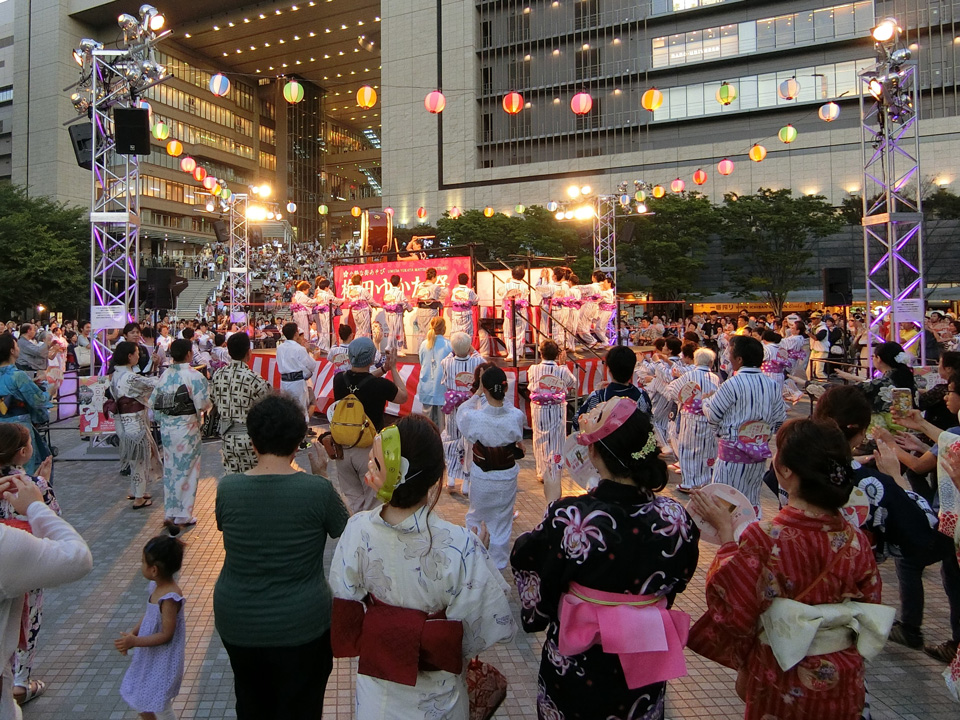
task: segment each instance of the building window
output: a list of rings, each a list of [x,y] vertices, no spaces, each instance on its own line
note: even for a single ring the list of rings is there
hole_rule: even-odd
[[[492,67],[481,67],[481,94],[490,94],[492,91],[492,76],[493,74]]]
[[[508,79],[509,85],[512,90],[518,90],[530,86],[530,78],[529,63],[523,60],[513,61],[508,64]]]
[[[599,0],[577,0],[574,5],[575,13],[575,29],[580,30],[595,27],[600,24]]]
[[[481,116],[481,138],[482,142],[493,142],[493,117],[492,113],[483,113]]]
[[[530,15],[522,12],[512,13],[508,18],[508,37],[510,42],[522,42],[530,39]]]
[[[590,112],[583,115],[576,115],[576,130],[580,131],[596,129],[602,126],[601,109],[602,98],[597,97],[593,99],[593,103]]]
[[[575,71],[577,80],[583,80],[595,77],[600,74],[600,52],[599,48],[582,49],[576,53]]]
[[[481,22],[481,40],[480,44],[481,48],[487,48],[491,46],[492,40],[492,23],[489,19]]]

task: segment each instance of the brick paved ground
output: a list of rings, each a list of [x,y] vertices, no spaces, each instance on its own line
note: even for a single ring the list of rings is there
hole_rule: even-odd
[[[116,462],[57,462],[55,485],[66,518],[75,525],[91,546],[96,566],[82,582],[46,592],[44,622],[35,674],[48,683],[47,693],[24,708],[25,720],[117,720],[137,717],[119,698],[119,685],[128,661],[113,650],[112,639],[135,624],[144,606],[146,584],[139,571],[140,553],[145,541],[160,531],[162,488],[151,487],[157,501],[151,510],[133,512],[125,499],[128,484],[117,476]],[[175,707],[180,718],[235,718],[232,679],[228,659],[213,626],[212,592],[224,554],[213,516],[216,478],[221,471],[216,443],[204,446],[201,484],[197,502],[198,526],[186,535],[188,547],[180,582],[187,601],[187,651],[185,680]],[[869,687],[874,697],[875,719],[957,720],[960,708],[949,699],[941,677],[943,666],[919,652],[891,644],[868,668]],[[733,673],[688,652],[689,676],[669,684],[667,718],[743,718],[743,706],[734,693]],[[512,643],[491,649],[482,656],[500,668],[510,680],[509,694],[496,718],[535,718],[536,677],[542,637],[520,633]],[[324,717],[345,719],[353,717],[354,667],[348,662],[338,661],[327,689]],[[545,504],[529,458],[522,462],[516,533],[534,526],[542,515]],[[947,606],[936,566],[926,569],[927,607],[926,637],[938,641],[947,638]],[[703,543],[699,571],[676,605],[696,618],[703,614],[703,577],[716,548]],[[444,518],[462,523],[468,504],[461,496],[444,495],[437,509]],[[896,578],[891,561],[882,566],[886,602],[897,605]],[[54,440],[64,451],[77,443],[76,433],[57,430]],[[775,499],[764,489],[764,511],[775,511]],[[264,678],[263,692],[271,692],[269,676]],[[666,492],[675,495],[676,477]],[[327,546],[328,564],[335,543]],[[515,594],[510,601],[517,612]]]

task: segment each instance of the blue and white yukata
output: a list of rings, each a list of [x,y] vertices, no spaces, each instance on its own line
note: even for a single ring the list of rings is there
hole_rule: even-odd
[[[531,406],[531,422],[533,433],[533,445],[537,477],[545,483],[552,482],[559,483],[562,471],[563,458],[562,454],[566,433],[567,390],[576,388],[576,379],[567,366],[558,364],[554,361],[545,360],[528,368],[527,375]]]
[[[332,334],[332,319],[335,309],[342,304],[342,300],[338,298],[331,292],[327,289],[317,289],[315,296],[316,306],[313,308],[317,315],[318,337],[317,345],[320,349],[325,352],[330,349]]]
[[[401,286],[387,288],[383,296],[383,309],[386,315],[385,341],[384,350],[388,351],[396,348],[400,354],[405,354],[407,348],[404,323],[405,312],[414,310],[406,296]]]
[[[163,450],[164,518],[178,524],[195,523],[193,513],[199,476],[202,446],[200,427],[202,414],[212,409],[208,380],[186,363],[175,363],[163,373],[150,398],[160,428]]]
[[[687,488],[702,487],[711,481],[712,470],[711,466],[717,454],[717,440],[715,430],[704,415],[702,407],[704,395],[712,394],[716,392],[721,383],[719,376],[702,366],[694,366],[694,369],[673,381],[666,388],[665,393],[670,399],[678,404],[680,423],[676,446],[682,478],[682,487]]]
[[[380,307],[380,304],[374,301],[368,290],[361,285],[348,285],[345,291],[344,305],[348,307],[355,326],[355,337],[372,337],[371,307]]]
[[[462,480],[462,493],[468,496],[470,487],[469,476],[464,467],[464,442],[457,424],[458,407],[472,396],[471,390],[476,368],[484,362],[482,355],[474,350],[469,356],[463,358],[450,354],[441,361],[441,368],[443,375],[443,384],[445,389],[443,413],[448,416],[441,434],[446,462],[448,487],[454,488],[458,479]]]
[[[577,334],[586,345],[594,345],[597,341],[593,328],[594,322],[598,320],[600,311],[598,304],[602,298],[600,283],[590,283],[578,287],[581,295],[582,304],[580,310]]]
[[[426,339],[419,347],[418,356],[420,368],[417,391],[417,396],[423,407],[423,411],[437,426],[439,431],[443,430],[445,423],[445,416],[442,410],[445,400],[445,387],[443,383],[443,374],[441,363],[451,352],[450,342],[443,335],[439,335],[434,338],[433,348],[429,347]]]
[[[424,340],[432,319],[440,314],[443,304],[443,299],[445,291],[443,287],[432,280],[425,280],[416,287],[412,298],[416,303],[417,307],[415,320],[417,328],[416,338],[414,346],[419,348],[419,344]]]
[[[512,278],[499,288],[497,294],[502,299],[503,319],[503,337],[506,348],[507,359],[512,361],[515,349],[518,357],[523,357],[526,332],[526,314],[529,303],[527,299],[528,286],[522,281]]]
[[[121,467],[129,467],[131,487],[130,495],[136,498],[143,497],[148,482],[160,478],[162,474],[159,452],[151,434],[147,408],[151,394],[157,383],[157,378],[140,376],[126,366],[117,366],[111,377],[110,388],[113,399],[119,403],[122,398],[134,400],[143,405],[143,409],[133,412],[122,413],[118,412],[113,416],[116,434],[119,441]]]
[[[763,375],[760,368],[742,367],[733,377],[722,383],[714,395],[703,401],[704,416],[717,427],[718,454],[713,471],[713,481],[731,485],[745,495],[759,512],[759,493],[767,458],[771,457],[769,446],[770,437],[786,419],[786,410],[781,391],[775,382]]]
[[[49,421],[50,396],[38,386],[28,374],[11,364],[0,367],[0,422],[21,424],[30,431],[33,449],[33,455],[23,467],[26,473],[30,475],[35,474],[43,460],[51,454],[46,443],[35,427],[35,423],[45,423]]]
[[[473,307],[478,304],[479,298],[473,289],[465,285],[456,285],[451,292],[451,319],[454,332],[463,332],[473,338],[475,331],[473,317]]]

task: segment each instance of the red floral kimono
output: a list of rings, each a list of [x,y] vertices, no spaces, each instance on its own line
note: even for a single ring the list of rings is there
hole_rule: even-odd
[[[813,586],[801,601],[811,605],[841,602],[846,599],[880,604],[881,582],[869,540],[840,517],[813,517],[787,505],[770,523],[754,523],[745,530],[739,544],[732,542],[722,545],[708,574],[706,592],[708,609],[691,630],[688,646],[701,655],[739,671],[738,691],[746,701],[746,720],[808,720],[813,717],[834,720],[858,720],[865,703],[863,659],[854,647],[827,655],[809,656],[787,672],[782,671],[769,647],[758,639],[759,618],[775,597],[794,598]],[[837,559],[825,577],[817,579]]]

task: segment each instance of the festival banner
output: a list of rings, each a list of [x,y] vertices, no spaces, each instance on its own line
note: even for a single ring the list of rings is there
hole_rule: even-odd
[[[395,274],[400,276],[402,286],[408,298],[412,298],[418,287],[426,278],[426,269],[435,268],[437,272],[436,283],[445,288],[451,288],[457,284],[457,278],[460,273],[466,273],[469,278],[471,270],[469,257],[451,257],[426,260],[419,260],[335,266],[334,271],[334,291],[337,296],[344,297],[346,287],[355,273],[362,276],[362,286],[369,291],[375,302],[382,303],[384,293],[390,286],[389,278]],[[445,300],[445,304],[449,304],[449,295]]]
[[[114,420],[104,414],[103,408],[106,397],[106,391],[109,386],[109,377],[94,376],[79,378],[78,394],[79,398],[79,431],[81,435],[110,434],[115,432]]]

